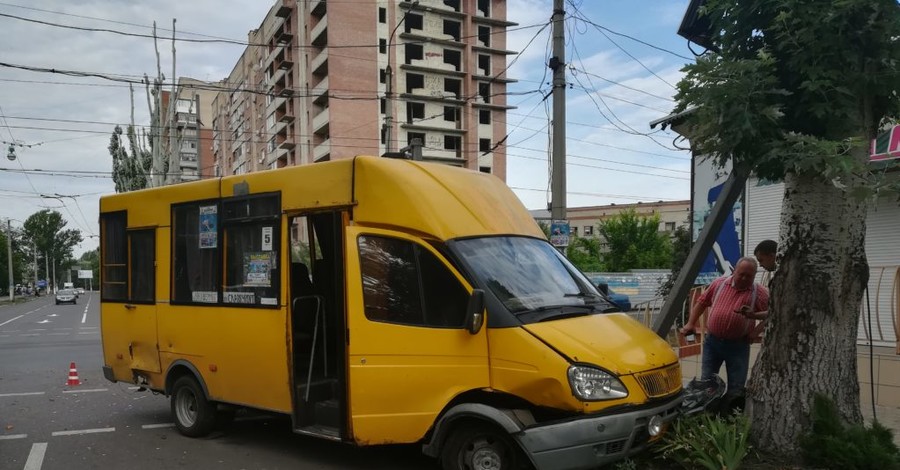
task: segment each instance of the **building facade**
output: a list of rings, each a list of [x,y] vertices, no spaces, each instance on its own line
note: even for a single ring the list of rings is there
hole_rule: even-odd
[[[248,33],[248,46],[227,79],[218,85],[224,89],[211,101],[213,152],[216,174],[232,174],[353,157],[360,154],[378,155],[407,148],[415,138],[422,142],[423,159],[490,172],[505,180],[506,160],[504,148],[496,145],[506,134],[506,87],[512,81],[506,78],[506,28],[514,24],[506,21],[506,2],[499,0],[437,0],[369,2],[344,2],[277,0],[258,28]]]
[[[164,129],[162,135],[162,144],[164,148],[174,145],[169,171],[166,179],[170,182],[192,181],[216,175],[212,147],[212,102],[217,94],[217,85],[185,77],[178,78],[175,94],[174,133],[173,139],[169,141],[170,129]],[[169,122],[171,92],[163,90],[162,94],[161,119],[162,123]]]
[[[570,234],[581,237],[591,237],[598,236],[597,229],[599,223],[629,210],[634,210],[638,216],[649,216],[656,214],[660,216],[659,231],[673,234],[677,228],[682,227],[686,229],[690,228],[691,201],[687,200],[676,201],[641,202],[628,204],[616,204],[567,208],[566,213],[570,226]],[[540,222],[550,223],[551,219],[549,211],[543,210],[534,210],[530,213]]]

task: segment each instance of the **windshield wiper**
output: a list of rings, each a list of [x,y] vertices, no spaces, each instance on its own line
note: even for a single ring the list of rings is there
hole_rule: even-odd
[[[546,305],[538,307],[533,309],[529,309],[515,312],[516,315],[529,314],[547,311],[552,310],[568,308],[581,309],[585,309],[590,311],[594,310],[592,305],[582,305],[562,304],[560,305]]]
[[[579,293],[566,293],[565,292],[564,297],[570,297],[587,298],[587,297],[596,299],[600,297],[599,296],[589,293],[581,292],[577,292]]]

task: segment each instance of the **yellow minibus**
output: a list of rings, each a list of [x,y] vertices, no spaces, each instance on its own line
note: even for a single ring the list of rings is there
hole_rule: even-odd
[[[355,158],[192,182],[101,197],[101,322],[105,378],[168,395],[176,428],[186,436],[203,436],[245,407],[290,415],[294,432],[362,446],[392,443],[418,443],[446,469],[588,469],[629,456],[660,435],[677,413],[683,385],[678,360],[667,342],[618,310],[547,241],[542,231],[508,187],[493,175],[433,163],[362,156]]]

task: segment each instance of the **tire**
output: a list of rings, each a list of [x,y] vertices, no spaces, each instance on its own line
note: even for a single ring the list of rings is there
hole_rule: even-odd
[[[520,448],[504,431],[483,423],[467,423],[456,427],[452,430],[441,451],[441,461],[443,470],[517,470],[530,468]]]
[[[211,433],[216,423],[216,405],[208,400],[198,382],[191,376],[182,376],[176,380],[173,386],[171,397],[171,411],[174,423],[181,434],[190,437],[201,437]]]

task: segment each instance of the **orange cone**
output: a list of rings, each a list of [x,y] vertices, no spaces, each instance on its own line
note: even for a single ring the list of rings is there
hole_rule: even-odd
[[[68,376],[67,384],[66,385],[70,386],[74,386],[81,385],[77,372],[76,366],[74,362],[70,362],[70,368]]]

